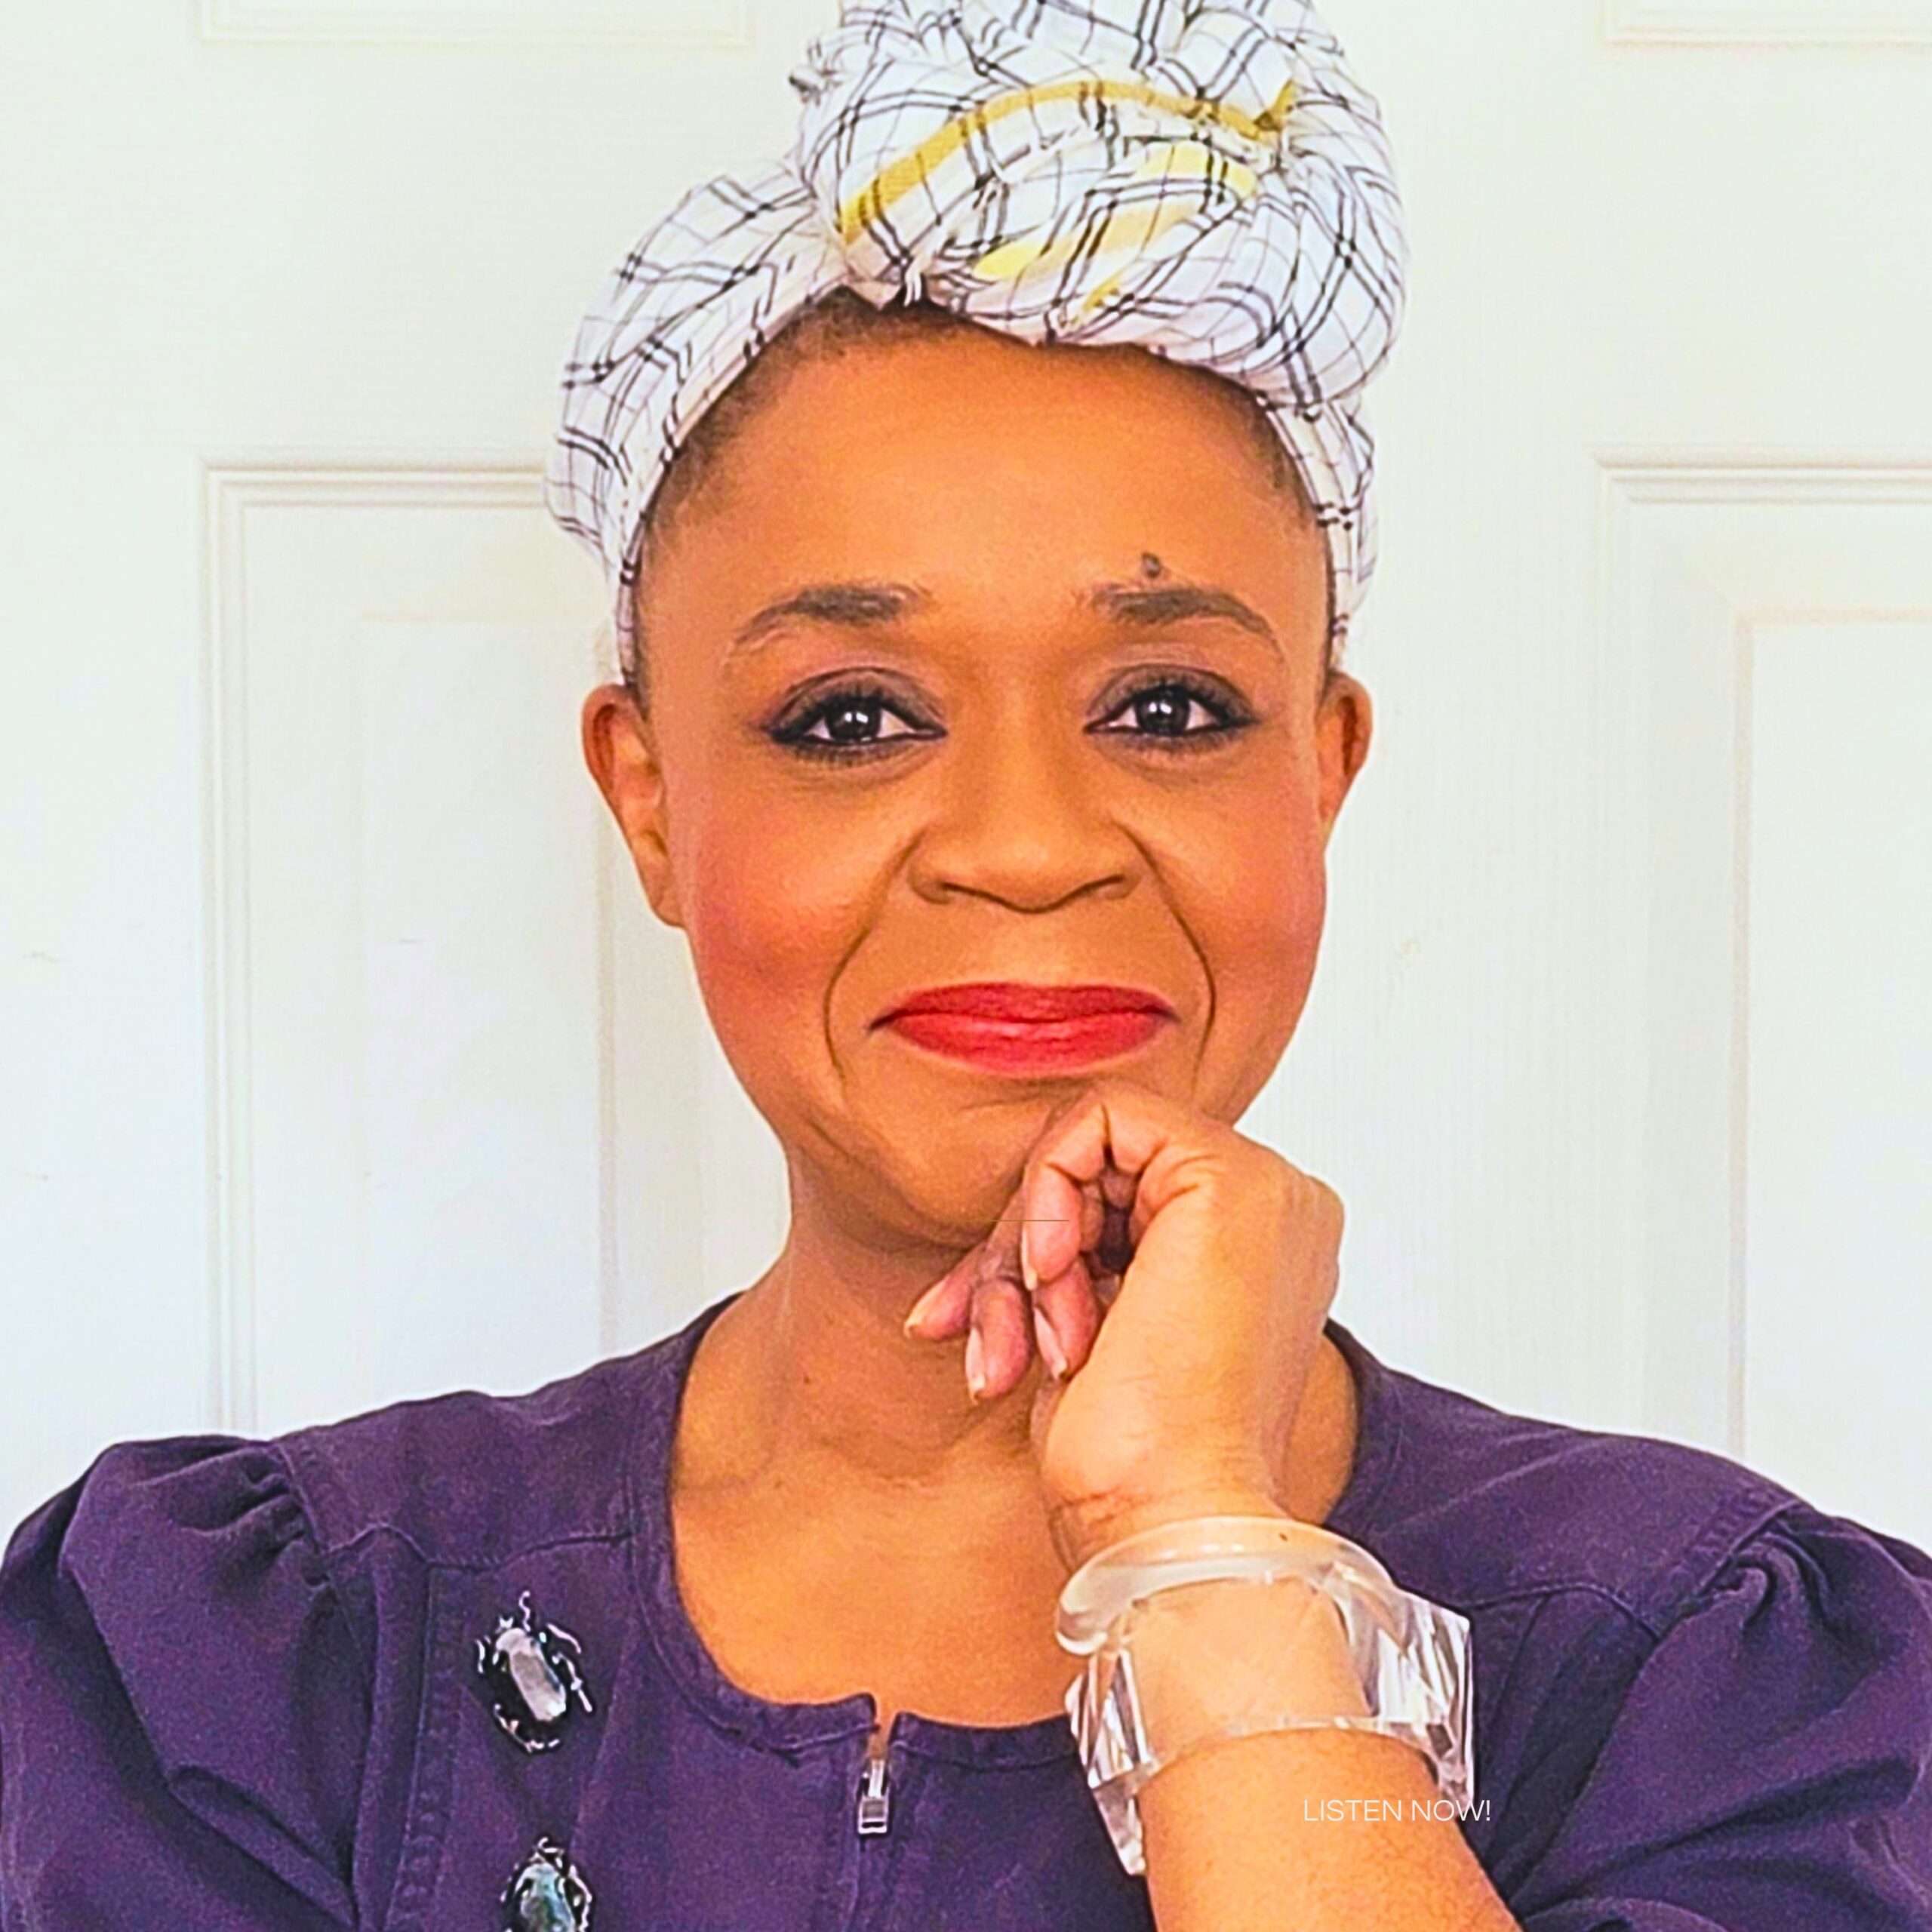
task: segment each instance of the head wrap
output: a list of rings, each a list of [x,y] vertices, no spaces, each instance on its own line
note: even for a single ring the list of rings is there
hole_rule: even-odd
[[[922,299],[1026,342],[1134,346],[1226,376],[1252,393],[1289,450],[1327,542],[1335,627],[1344,627],[1375,561],[1371,439],[1360,417],[1359,393],[1395,340],[1407,257],[1391,158],[1376,103],[1346,71],[1340,45],[1303,0],[846,0],[838,27],[814,39],[790,80],[804,106],[789,155],[691,189],[614,269],[581,324],[563,374],[561,418],[546,484],[551,515],[600,557],[611,586],[621,662],[629,668],[641,518],[672,457],[707,408],[798,312],[843,285],[875,305]]]

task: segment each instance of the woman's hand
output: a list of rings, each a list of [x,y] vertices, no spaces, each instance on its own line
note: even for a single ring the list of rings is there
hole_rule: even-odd
[[[1048,1371],[1035,1395],[1031,1428],[1056,1543],[1070,1568],[1116,1538],[1179,1515],[1281,1511],[1278,1495],[1287,1443],[1336,1284],[1343,1209],[1334,1191],[1230,1128],[1135,1084],[1109,1079],[1092,1084],[1053,1115],[1028,1156],[1020,1183],[990,1233],[925,1292],[906,1319],[908,1334],[936,1341],[968,1334],[966,1374],[976,1400],[1001,1398],[1025,1380],[1036,1346]]]

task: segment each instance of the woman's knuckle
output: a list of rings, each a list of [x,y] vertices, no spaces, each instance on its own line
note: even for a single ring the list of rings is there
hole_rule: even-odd
[[[1345,1223],[1346,1209],[1341,1197],[1332,1186],[1315,1177],[1309,1177],[1311,1217],[1324,1231],[1338,1237]]]
[[[1280,1204],[1291,1208],[1300,1204],[1306,1177],[1272,1149],[1257,1146],[1251,1161],[1252,1185]]]

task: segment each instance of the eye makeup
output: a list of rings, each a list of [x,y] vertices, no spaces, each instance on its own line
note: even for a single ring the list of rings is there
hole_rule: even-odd
[[[764,730],[774,744],[803,757],[841,762],[875,757],[897,746],[932,742],[943,732],[920,708],[873,675],[847,672],[822,681],[787,704]],[[1090,735],[1124,739],[1163,755],[1189,752],[1223,742],[1256,721],[1256,714],[1229,684],[1194,670],[1159,667],[1141,670],[1125,688],[1111,694],[1108,707],[1087,730]]]

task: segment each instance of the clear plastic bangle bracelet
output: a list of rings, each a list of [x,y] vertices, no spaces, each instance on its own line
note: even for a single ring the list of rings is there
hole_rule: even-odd
[[[1461,1810],[1472,1801],[1474,1770],[1467,1620],[1399,1587],[1370,1552],[1324,1528],[1279,1517],[1212,1516],[1180,1520],[1123,1540],[1091,1558],[1069,1579],[1060,1599],[1057,1633],[1061,1647],[1087,1661],[1066,1699],[1089,1785],[1127,1871],[1145,1871],[1137,1794],[1155,1773],[1189,1751],[1220,1739],[1297,1728],[1343,1729],[1392,1737],[1420,1752],[1431,1766],[1440,1796]],[[1303,1654],[1283,1640],[1282,1612],[1327,1600],[1344,1641]],[[1240,1591],[1189,1589],[1189,1585],[1232,1583],[1303,1586],[1265,1601]]]

